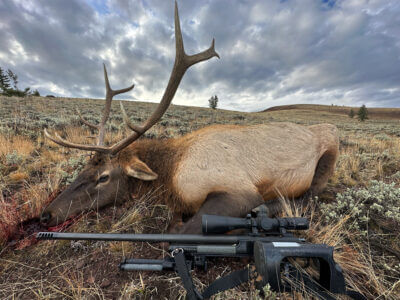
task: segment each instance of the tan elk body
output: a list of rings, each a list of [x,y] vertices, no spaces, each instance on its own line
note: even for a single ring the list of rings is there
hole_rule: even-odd
[[[224,192],[243,194],[257,199],[260,194],[265,202],[281,195],[290,198],[299,197],[311,188],[315,192],[320,191],[333,171],[334,164],[338,153],[338,140],[335,126],[324,124],[306,127],[290,123],[272,123],[267,124],[248,126],[236,126],[228,125],[207,127],[182,138],[187,144],[173,176],[173,184],[184,205],[190,206],[192,211],[197,211],[210,193]]]
[[[104,125],[109,116],[112,97],[117,94],[131,90],[134,86],[116,91],[111,90],[108,80],[106,69],[104,68],[106,84],[106,104],[100,125],[94,125],[81,118],[84,124],[99,130],[98,145],[82,145],[71,143],[57,136],[53,137],[45,131],[47,137],[59,145],[97,152],[74,182],[49,205],[42,214],[42,221],[50,225],[54,225],[73,215],[91,208],[99,208],[106,205],[130,199],[130,195],[144,194],[150,191],[160,191],[160,195],[176,214],[184,214],[192,216],[179,231],[184,232],[199,232],[201,228],[201,216],[206,213],[233,216],[243,216],[256,206],[265,203],[273,210],[276,205],[275,199],[282,196],[292,198],[299,197],[307,192],[318,193],[326,184],[334,169],[338,153],[338,139],[336,126],[328,124],[313,125],[308,127],[291,123],[275,123],[247,126],[225,125],[210,126],[176,139],[160,140],[137,139],[159,120],[168,107],[186,70],[192,65],[218,55],[214,49],[214,41],[208,50],[188,57],[184,52],[177,7],[175,9],[176,59],[167,88],[159,105],[155,111],[141,127],[131,124],[122,106],[125,121],[132,130],[132,134],[116,144],[109,147],[104,145]]]

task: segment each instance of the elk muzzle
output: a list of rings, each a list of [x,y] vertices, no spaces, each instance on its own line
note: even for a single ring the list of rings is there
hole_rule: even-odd
[[[40,223],[41,223],[45,225],[47,225],[51,219],[51,213],[49,212],[43,212],[40,217]]]

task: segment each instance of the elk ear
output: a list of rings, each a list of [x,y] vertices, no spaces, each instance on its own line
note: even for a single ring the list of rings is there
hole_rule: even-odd
[[[132,159],[123,167],[126,174],[129,176],[146,181],[151,181],[157,179],[158,175],[154,172],[142,161],[138,158],[133,158],[135,159]]]

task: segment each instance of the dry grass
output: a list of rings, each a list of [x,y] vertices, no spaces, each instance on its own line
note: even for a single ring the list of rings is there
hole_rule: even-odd
[[[0,241],[4,242],[19,230],[20,222],[37,217],[45,205],[67,184],[78,165],[76,161],[82,157],[82,152],[60,147],[44,139],[41,131],[44,126],[77,143],[93,143],[92,132],[79,125],[74,109],[79,106],[83,114],[91,122],[99,116],[104,102],[99,100],[58,98],[54,99],[34,98],[27,99],[11,98],[0,99],[0,221]],[[84,298],[149,299],[154,298],[183,299],[185,293],[176,274],[169,273],[158,274],[143,272],[121,274],[116,267],[121,258],[132,254],[137,257],[156,258],[164,253],[159,245],[123,243],[92,243],[72,244],[68,241],[54,242],[48,241],[19,250],[11,250],[10,246],[0,246],[0,298],[9,299],[29,298],[34,299],[80,299]],[[400,128],[398,120],[385,110],[378,109],[365,124],[347,117],[346,108],[332,107],[300,106],[289,110],[276,110],[260,113],[244,113],[219,110],[215,122],[222,124],[254,124],[287,121],[303,124],[334,123],[339,127],[341,145],[339,161],[335,173],[318,201],[325,202],[335,201],[335,195],[348,187],[357,188],[367,186],[371,178],[400,184]],[[306,208],[286,205],[284,215],[289,216],[308,215],[311,220],[311,229],[304,233],[308,241],[327,244],[335,247],[335,259],[344,269],[347,282],[353,289],[361,291],[370,298],[395,299],[400,295],[400,279],[390,277],[391,271],[384,269],[384,264],[393,265],[396,258],[388,252],[379,250],[356,232],[348,231],[345,218],[334,224],[324,224],[318,203],[313,202]],[[165,231],[171,216],[167,208],[159,204],[153,193],[135,201],[94,213],[85,214],[68,230],[92,232],[156,232]],[[209,109],[172,106],[160,123],[146,134],[153,139],[178,136],[210,124],[213,112]],[[201,289],[216,276],[228,273],[244,264],[231,261],[217,261],[212,263],[209,273],[194,272],[195,284]],[[127,133],[120,124],[122,120],[117,103],[113,103],[111,125],[106,137],[107,144],[120,140]],[[216,295],[214,299],[257,299],[257,292],[252,284]],[[130,102],[124,106],[134,122],[141,122],[152,110],[155,104]],[[312,298],[311,294],[301,292],[293,295],[276,294],[277,299]],[[113,281],[111,286],[104,285],[105,278]],[[84,261],[84,266],[79,266],[80,261]]]
[[[30,156],[31,153],[35,150],[35,146],[33,142],[29,139],[25,137],[21,136],[8,136],[0,134],[0,156],[4,156],[11,153],[15,152],[20,155],[25,157]]]
[[[361,238],[357,232],[350,231],[346,224],[351,215],[346,216],[336,223],[326,224],[318,210],[317,202],[311,201],[306,207],[290,204],[289,200],[281,198],[281,202],[284,209],[282,215],[290,217],[308,216],[310,223],[310,229],[301,234],[308,242],[320,244],[326,244],[335,248],[334,259],[342,268],[345,275],[346,283],[350,289],[360,292],[369,299],[377,299],[377,294],[382,299],[396,299],[398,295],[400,284],[400,278],[394,283],[387,282],[387,279],[379,269],[371,254],[370,244],[365,247],[365,241]],[[303,297],[312,299],[314,294],[303,290]]]
[[[23,172],[15,171],[17,172],[12,172],[9,176],[9,180],[10,178],[11,182],[16,183],[23,181],[29,178],[29,176],[27,172]]]

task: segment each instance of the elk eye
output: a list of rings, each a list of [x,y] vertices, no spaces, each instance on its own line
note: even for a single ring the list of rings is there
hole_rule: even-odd
[[[109,179],[109,175],[104,175],[100,176],[100,178],[98,179],[98,183],[102,183],[107,181]]]

